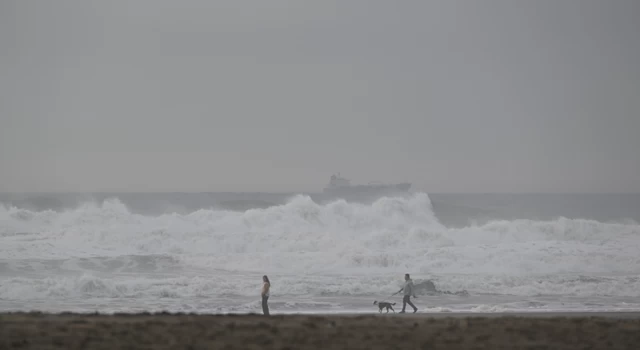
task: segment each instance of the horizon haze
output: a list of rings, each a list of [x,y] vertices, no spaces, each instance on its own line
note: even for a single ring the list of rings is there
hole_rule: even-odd
[[[28,1],[8,0],[0,2],[0,192],[318,192],[325,186],[331,174],[339,172],[356,183],[411,181],[413,190],[434,193],[640,193],[640,39],[640,2],[631,0],[506,1],[331,1],[299,2],[290,0],[256,1],[153,0],[125,1],[38,0]]]

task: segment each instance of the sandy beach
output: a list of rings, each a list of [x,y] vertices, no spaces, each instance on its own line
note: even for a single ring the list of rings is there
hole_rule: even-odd
[[[117,314],[113,315],[83,314],[6,313],[0,315],[0,349],[398,349],[548,349],[637,349],[640,344],[640,313],[516,314],[438,314],[392,315],[276,315],[268,317],[260,315],[206,315],[184,314]]]

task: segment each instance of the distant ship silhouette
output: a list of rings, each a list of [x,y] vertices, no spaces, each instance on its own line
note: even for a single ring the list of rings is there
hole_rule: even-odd
[[[331,176],[329,183],[323,190],[323,194],[334,195],[381,195],[399,193],[407,193],[411,186],[411,183],[386,184],[376,183],[357,185],[352,185],[348,179],[341,177],[339,173]]]

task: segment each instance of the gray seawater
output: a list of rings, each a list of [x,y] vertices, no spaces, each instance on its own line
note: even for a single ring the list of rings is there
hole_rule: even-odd
[[[591,311],[640,310],[640,194],[412,194],[408,196],[347,201],[312,194],[226,193],[103,193],[97,194],[0,194],[0,310],[23,310],[103,312],[170,311],[227,313],[260,312],[258,293],[262,274],[268,274],[273,282],[271,303],[272,313],[323,312],[377,312],[372,300],[390,299],[401,308],[400,297],[388,297],[400,287],[404,272],[410,272],[417,284],[432,279],[440,291],[468,291],[468,295],[434,294],[421,290],[415,304],[424,312]]]
[[[492,220],[514,220],[519,219],[542,220],[550,220],[562,217],[573,219],[588,219],[603,222],[630,221],[640,222],[640,194],[464,194],[430,193],[429,197],[437,219],[447,226],[460,227],[473,223],[485,223]],[[213,209],[242,211],[286,204],[297,193],[226,193],[100,193],[20,194],[0,193],[0,203],[6,207],[13,206],[34,211],[54,210],[59,211],[75,209],[88,202],[101,203],[108,199],[116,198],[121,202],[133,213],[145,215],[158,215],[172,213],[186,214],[203,209]],[[316,202],[322,204],[336,200],[317,193],[305,193]],[[356,201],[362,203],[371,203],[378,198],[369,198]]]

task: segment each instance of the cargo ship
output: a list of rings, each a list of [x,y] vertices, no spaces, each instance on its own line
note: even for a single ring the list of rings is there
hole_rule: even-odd
[[[329,183],[323,190],[323,194],[334,196],[368,196],[389,195],[401,193],[407,193],[411,187],[411,183],[407,183],[387,184],[379,183],[359,184],[353,185],[350,180],[343,177],[342,178],[339,173],[331,176]]]

